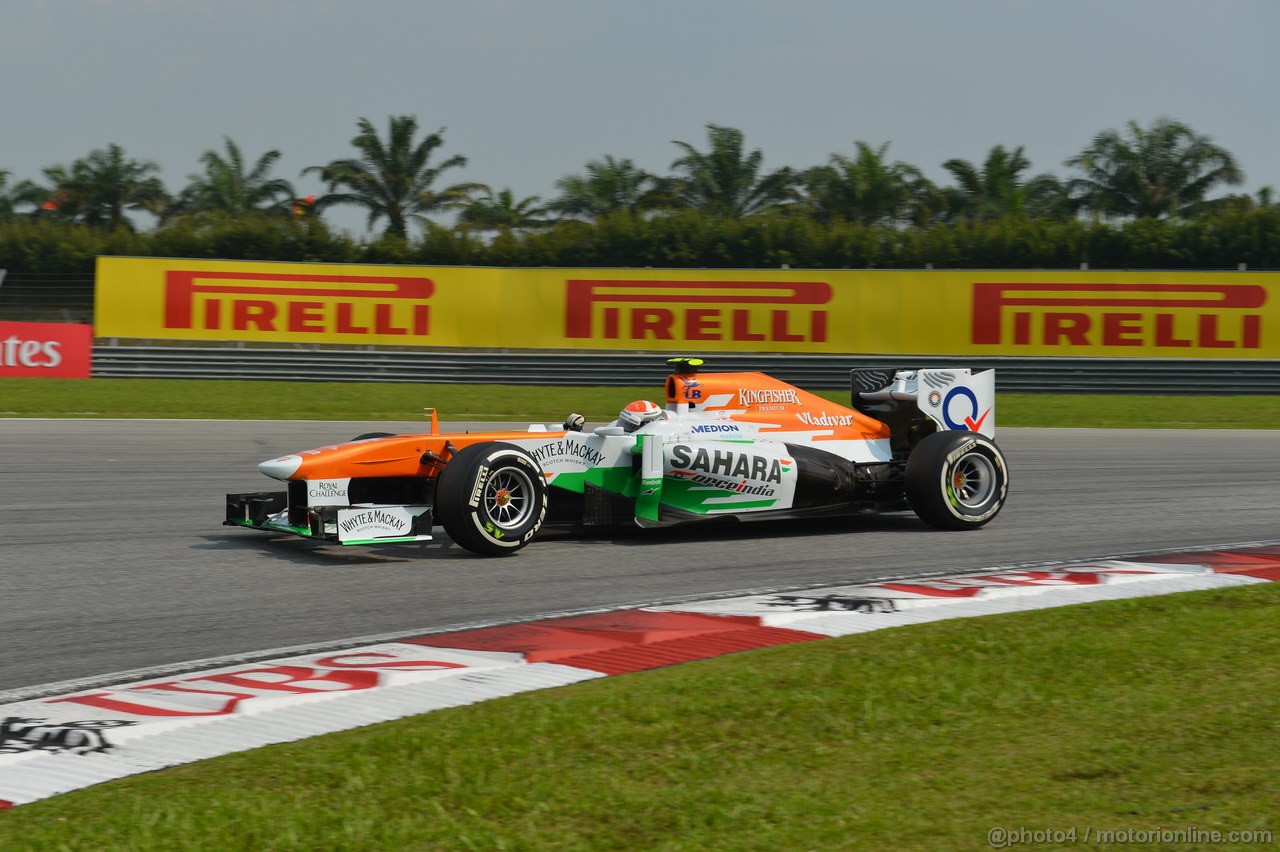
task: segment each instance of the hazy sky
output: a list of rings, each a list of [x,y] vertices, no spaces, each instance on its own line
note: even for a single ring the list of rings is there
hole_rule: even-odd
[[[707,122],[741,128],[748,147],[763,150],[765,168],[816,166],[833,153],[853,154],[853,140],[890,144],[888,157],[916,165],[937,182],[950,182],[940,163],[956,156],[979,164],[993,145],[1023,146],[1035,173],[1072,174],[1062,163],[1103,130],[1168,117],[1183,121],[1235,154],[1246,173],[1245,191],[1280,185],[1280,112],[1275,88],[1280,72],[1280,1],[1264,0],[705,0],[0,0],[0,167],[18,181],[116,142],[133,158],[154,161],[171,193],[199,170],[199,155],[232,138],[251,162],[273,147],[284,154],[274,176],[290,179],[302,194],[324,191],[316,177],[299,178],[302,168],[349,156],[359,116],[385,131],[388,115],[416,115],[424,131],[446,128],[441,156],[464,154],[469,167],[446,174],[447,182],[478,181],[549,200],[556,180],[609,153],[664,175],[679,153],[672,139],[705,149]],[[350,211],[329,220],[361,233],[364,217]]]

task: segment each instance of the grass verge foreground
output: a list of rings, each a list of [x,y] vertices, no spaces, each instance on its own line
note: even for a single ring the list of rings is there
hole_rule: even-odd
[[[0,849],[707,849],[986,849],[990,829],[1077,832],[1077,840],[1055,846],[1085,845],[1084,832],[1183,830],[1280,831],[1280,583],[935,623],[758,651],[482,703],[307,741],[274,746],[113,783],[0,813]]]

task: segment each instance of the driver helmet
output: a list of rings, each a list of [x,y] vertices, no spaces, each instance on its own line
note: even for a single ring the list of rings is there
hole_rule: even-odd
[[[633,432],[643,425],[659,419],[663,413],[661,408],[653,402],[646,400],[638,400],[630,403],[621,410],[618,420],[626,432]]]

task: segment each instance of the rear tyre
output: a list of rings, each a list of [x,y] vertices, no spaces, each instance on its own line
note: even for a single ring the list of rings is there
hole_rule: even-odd
[[[381,432],[371,432],[367,433],[364,433],[353,438],[351,442],[361,441],[370,439],[388,437],[393,437],[395,433]]]
[[[542,525],[547,510],[547,488],[541,468],[529,454],[515,445],[503,443],[484,443],[466,447],[449,460],[438,477],[435,504],[436,517],[452,539],[467,550],[483,555],[508,555],[522,548],[532,540]]]
[[[905,485],[908,501],[920,519],[935,527],[953,530],[976,529],[991,521],[1003,507],[1008,489],[1008,470],[1003,454],[993,441],[977,433],[961,431],[945,431],[926,436],[911,452],[905,469]]]

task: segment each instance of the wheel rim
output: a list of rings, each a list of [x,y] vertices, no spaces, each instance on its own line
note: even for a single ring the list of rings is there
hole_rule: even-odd
[[[517,468],[505,468],[492,473],[485,485],[485,503],[489,517],[496,526],[506,529],[511,529],[519,526],[533,513],[534,489],[533,481],[527,473]]]
[[[989,502],[996,489],[997,475],[995,465],[987,456],[977,453],[969,453],[960,458],[950,470],[949,489],[959,505],[967,509],[980,509]]]

